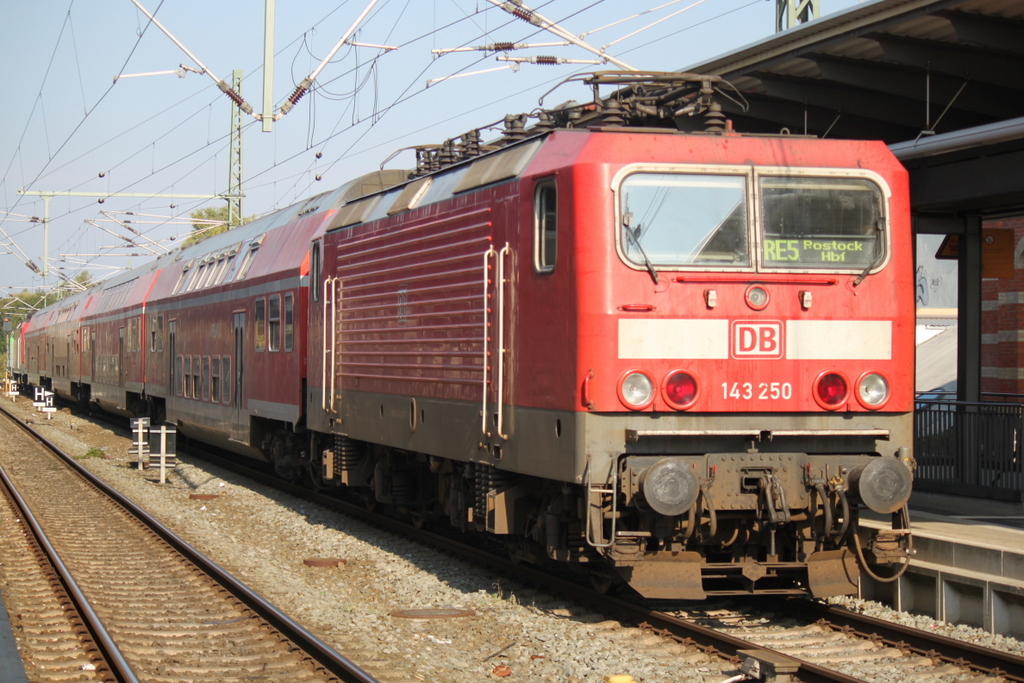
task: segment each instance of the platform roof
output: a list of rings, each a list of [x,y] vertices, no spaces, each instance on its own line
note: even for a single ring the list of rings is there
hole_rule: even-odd
[[[835,138],[880,139],[889,144],[911,172],[914,211],[1005,213],[1024,209],[1024,0],[875,0],[819,19],[702,63],[689,66],[684,71],[720,75],[741,93],[748,106],[721,98],[724,110],[741,131],[804,134]]]

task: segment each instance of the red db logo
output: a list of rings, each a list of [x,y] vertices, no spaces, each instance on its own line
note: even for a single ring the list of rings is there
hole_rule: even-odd
[[[783,327],[781,322],[745,321],[733,321],[732,326],[732,355],[736,358],[752,358],[777,359],[783,357]]]

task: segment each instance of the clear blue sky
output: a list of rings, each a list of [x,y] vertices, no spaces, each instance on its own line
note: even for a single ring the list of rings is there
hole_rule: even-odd
[[[207,75],[166,75],[114,80],[113,76],[198,66],[127,0],[10,0],[0,4],[0,54],[6,121],[0,132],[0,226],[22,252],[41,266],[42,227],[7,214],[42,216],[42,200],[16,194],[19,188],[46,191],[218,194],[227,191],[230,103]],[[267,134],[247,116],[243,155],[244,214],[262,214],[338,185],[377,166],[401,147],[437,142],[537,106],[538,97],[573,72],[611,67],[533,66],[453,79],[425,87],[428,79],[503,66],[489,53],[461,53],[435,57],[430,50],[497,42],[553,42],[555,38],[481,0],[380,0],[354,39],[360,42],[401,46],[394,52],[344,46],[318,78],[319,90],[308,95]],[[599,48],[686,7],[690,8],[610,47],[607,52],[638,68],[667,71],[683,68],[769,36],[774,30],[775,0],[684,0],[585,37]],[[261,110],[264,3],[226,0],[139,0],[151,13],[218,77],[229,81],[233,68],[244,71],[243,96]],[[326,1],[290,0],[277,3],[275,107],[310,73],[365,8],[369,0]],[[50,267],[77,268],[60,256],[99,254],[121,241],[86,220],[127,236],[100,211],[185,215],[201,206],[221,206],[223,201],[112,198],[58,197],[51,201]],[[665,4],[669,0],[529,0],[525,3],[578,35]],[[0,294],[43,285],[17,256],[0,253]],[[133,225],[155,241],[189,229],[137,219]],[[586,59],[592,56],[577,47],[552,47],[514,53]],[[146,257],[72,257],[119,267],[142,265]],[[548,98],[546,104],[589,97],[582,86],[566,86]],[[822,0],[823,15],[854,6],[859,0]],[[403,152],[388,167],[412,167],[412,152]],[[110,273],[93,264],[89,272],[101,276]]]

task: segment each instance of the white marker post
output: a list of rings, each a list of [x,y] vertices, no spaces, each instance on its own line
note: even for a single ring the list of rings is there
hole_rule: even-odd
[[[146,417],[142,418],[135,418],[129,419],[134,436],[133,446],[129,448],[129,453],[135,453],[137,456],[137,467],[140,471],[145,468],[149,453],[149,446],[147,436],[150,424],[150,418]]]
[[[42,412],[46,413],[47,420],[52,419],[52,413],[56,412],[56,407],[54,405],[54,395],[52,392],[44,391],[44,404],[42,408]]]
[[[45,405],[45,396],[46,390],[42,387],[34,387],[34,394],[33,407],[36,408],[36,412],[41,412],[41,410]]]
[[[166,468],[176,466],[176,428],[163,425],[158,428],[149,430],[152,436],[159,436],[159,449],[158,454],[150,453],[150,466],[158,466],[160,469],[160,484],[166,483]]]

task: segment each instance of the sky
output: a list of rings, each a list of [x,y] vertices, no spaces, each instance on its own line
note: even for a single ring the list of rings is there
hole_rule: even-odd
[[[198,208],[224,206],[224,200],[157,197],[161,194],[223,194],[228,190],[231,103],[207,73],[114,77],[205,66],[209,73],[229,82],[235,69],[243,71],[242,95],[259,113],[263,101],[264,3],[227,0],[138,0],[193,56],[186,54],[130,0],[37,0],[0,2],[0,58],[6,122],[0,132],[0,295],[56,283],[55,270],[71,278],[83,267],[94,277],[105,277],[122,268],[139,266],[175,244],[171,237],[189,233],[188,214]],[[261,215],[338,186],[389,161],[386,168],[413,168],[415,155],[404,147],[439,143],[478,127],[495,126],[483,139],[495,138],[503,116],[535,110],[540,97],[576,72],[615,69],[609,64],[522,65],[516,72],[490,52],[433,53],[443,49],[507,42],[535,44],[559,40],[484,0],[377,0],[351,39],[364,46],[343,45],[319,75],[313,89],[266,133],[252,116],[243,117],[243,214]],[[525,4],[606,53],[641,70],[678,70],[771,36],[775,27],[775,0],[525,0]],[[276,3],[273,98],[275,112],[303,79],[310,75],[373,0],[292,0]],[[38,196],[17,194],[19,189],[58,194],[50,201],[49,276],[46,281],[25,263],[43,264],[42,218],[45,204]],[[596,59],[578,46],[544,46],[508,53],[520,57],[547,55],[578,60]],[[584,85],[566,83],[547,96],[546,106],[591,96]],[[821,0],[823,16],[855,6],[859,0]],[[366,45],[397,46],[390,51]]]

